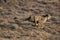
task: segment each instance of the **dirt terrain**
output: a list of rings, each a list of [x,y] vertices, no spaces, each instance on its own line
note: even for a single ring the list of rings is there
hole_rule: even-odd
[[[60,0],[0,0],[0,40],[60,40]],[[37,26],[33,26],[34,23],[28,20],[23,20],[29,18],[31,14],[32,15],[43,15],[44,14],[49,14],[53,17],[45,23],[45,26],[44,24],[42,29],[41,27],[41,29],[36,27]]]

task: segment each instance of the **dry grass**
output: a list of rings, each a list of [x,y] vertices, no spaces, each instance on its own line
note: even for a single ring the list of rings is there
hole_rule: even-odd
[[[60,0],[0,0],[0,40],[60,40]],[[38,29],[40,28],[35,28],[37,27],[32,25],[34,25],[34,23],[29,21],[30,20],[23,20],[28,18],[32,15],[37,15],[35,14],[39,15],[48,14],[52,15],[52,19],[48,20],[43,27],[44,28]]]

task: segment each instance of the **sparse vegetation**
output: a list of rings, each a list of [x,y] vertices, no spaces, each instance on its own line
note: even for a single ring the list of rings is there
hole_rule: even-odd
[[[60,0],[0,0],[0,40],[60,40]],[[39,26],[37,27],[42,27],[44,28],[37,28],[36,24],[37,26],[39,23]],[[53,16],[51,17],[52,16],[48,17],[49,16],[45,14],[49,14]],[[37,15],[42,15],[40,16],[35,16]],[[32,18],[31,19],[31,20],[28,19]],[[44,15],[46,16],[41,16]],[[51,19],[49,20],[48,20],[47,19]],[[46,22],[46,20],[48,21]]]

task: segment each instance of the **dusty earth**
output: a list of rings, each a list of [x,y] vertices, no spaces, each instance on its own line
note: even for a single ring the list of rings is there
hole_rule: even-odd
[[[60,0],[0,0],[0,40],[60,40]],[[43,27],[44,28],[40,28],[42,29],[35,27],[37,26],[33,26],[34,23],[29,21],[30,20],[23,20],[29,17],[30,15],[34,15],[35,14],[41,15],[44,14],[49,14],[53,17],[51,19],[47,21]]]

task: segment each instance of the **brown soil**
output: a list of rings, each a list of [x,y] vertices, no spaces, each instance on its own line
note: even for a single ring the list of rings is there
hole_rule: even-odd
[[[60,40],[60,0],[0,0],[0,40]],[[30,15],[35,15],[36,14],[40,15],[45,14],[51,14],[52,18],[53,19],[48,20],[44,26],[43,25],[43,29],[42,27],[41,29],[34,26],[31,24],[35,24],[34,23],[29,21],[30,20],[25,20],[23,19],[29,18]]]

